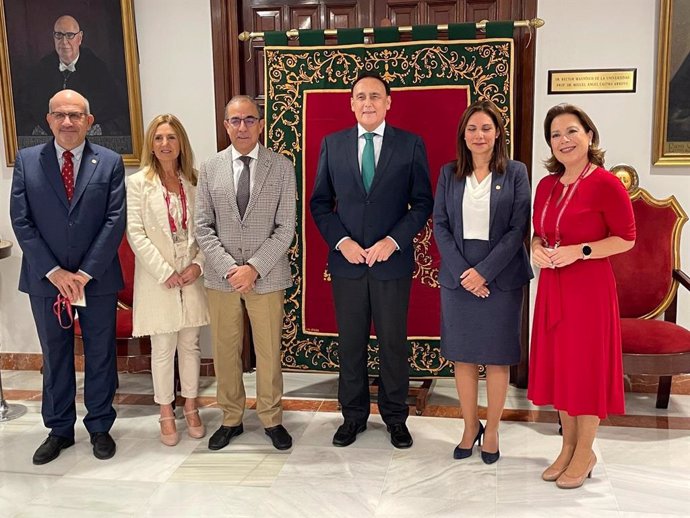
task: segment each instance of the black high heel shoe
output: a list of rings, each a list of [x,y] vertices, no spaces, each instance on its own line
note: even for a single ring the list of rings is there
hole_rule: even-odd
[[[481,450],[481,457],[483,462],[488,465],[488,464],[492,464],[496,462],[499,458],[500,456],[500,451],[498,448],[497,451],[492,453]],[[498,432],[497,434],[497,440],[498,438]]]
[[[469,448],[461,448],[460,446],[456,446],[453,452],[453,458],[458,460],[466,458],[471,456],[473,451],[474,443],[476,442],[478,446],[481,446],[481,438],[484,432],[484,427],[480,421],[479,424],[479,428],[476,436]]]

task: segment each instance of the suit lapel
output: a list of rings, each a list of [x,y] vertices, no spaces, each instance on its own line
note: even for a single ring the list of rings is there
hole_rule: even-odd
[[[454,186],[453,193],[453,209],[456,213],[455,224],[455,233],[461,237],[457,241],[461,254],[464,254],[464,238],[463,215],[463,211],[462,206],[466,182],[466,178],[464,176],[462,179],[458,180],[454,173],[450,176]]]
[[[256,204],[263,185],[269,173],[271,165],[270,154],[266,148],[263,145],[259,145],[259,149],[256,167],[254,171],[254,178],[253,185],[251,188],[249,201],[245,213],[245,217],[247,216]]]
[[[149,201],[149,205],[156,218],[159,227],[172,238],[172,234],[168,217],[168,210],[163,193],[163,188],[161,180],[157,173],[156,173],[151,180],[145,179],[145,187],[147,191],[147,198]]]
[[[504,189],[503,188],[507,175],[507,170],[504,174],[492,173],[492,182],[490,196],[490,211],[489,234],[491,234],[491,230],[494,224],[497,211],[498,203],[500,196]]]
[[[69,204],[62,179],[53,138],[43,146],[40,156],[41,169],[46,176],[47,181],[51,186],[60,200],[67,210],[69,210]]]
[[[230,145],[222,155],[222,163],[217,174],[219,176],[218,181],[222,186],[224,190],[227,194],[228,204],[235,216],[239,219],[239,211],[237,205],[234,178],[234,166],[232,158],[232,149]]]
[[[345,154],[347,167],[354,183],[357,187],[363,197],[367,196],[363,183],[359,162],[358,133],[358,127],[354,125],[345,135],[345,140],[343,150]]]
[[[382,145],[378,162],[376,166],[375,173],[370,192],[372,192],[381,181],[381,177],[384,175],[388,168],[388,165],[392,157],[395,145],[395,128],[387,124],[386,124],[384,132]]]
[[[79,170],[76,181],[74,195],[70,207],[70,213],[79,201],[95,172],[99,162],[99,154],[92,149],[88,141],[87,140],[83,153]]]

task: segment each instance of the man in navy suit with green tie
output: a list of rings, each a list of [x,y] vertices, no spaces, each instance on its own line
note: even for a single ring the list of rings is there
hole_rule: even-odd
[[[62,90],[49,99],[47,120],[54,137],[48,143],[20,150],[16,159],[11,191],[10,214],[14,231],[23,253],[19,289],[28,294],[43,355],[42,415],[45,426],[50,429],[49,436],[34,453],[33,464],[45,464],[57,458],[62,450],[74,444],[76,380],[74,362],[74,337],[72,303],[84,302],[77,310],[82,331],[85,357],[84,403],[88,412],[84,418],[96,458],[107,459],[115,455],[116,445],[109,432],[116,416],[112,404],[117,382],[115,337],[117,293],[124,285],[117,253],[125,228],[124,166],[121,157],[109,149],[89,143],[84,137],[94,121],[87,99],[73,90]]]
[[[380,364],[378,403],[380,413],[391,435],[391,443],[398,448],[410,447],[413,441],[405,423],[408,413],[406,401],[409,385],[407,330],[407,314],[414,263],[413,239],[431,215],[433,204],[425,146],[420,137],[386,124],[385,118],[392,101],[388,84],[378,74],[364,73],[356,79],[351,92],[351,107],[358,125],[324,137],[321,149],[316,181],[310,204],[312,216],[329,247],[328,267],[331,277],[339,335],[340,374],[338,395],[344,419],[333,438],[334,446],[346,446],[354,442],[357,434],[365,430],[370,408],[367,365],[367,349],[372,319],[378,340]]]

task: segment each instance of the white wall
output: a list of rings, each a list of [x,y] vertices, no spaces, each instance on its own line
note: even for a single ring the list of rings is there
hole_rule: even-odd
[[[210,5],[209,0],[135,0],[135,13],[140,59],[140,73],[144,127],[157,114],[171,112],[180,118],[188,132],[198,164],[216,151]],[[0,261],[0,351],[5,352],[41,352],[31,313],[27,295],[17,291],[17,287],[22,251],[15,245],[12,257]],[[0,135],[0,236],[16,242],[8,215],[12,170],[5,165],[4,135]],[[207,338],[202,344],[204,357],[211,357],[211,351]],[[137,168],[128,168],[129,174]]]
[[[660,168],[651,166],[658,4],[651,0],[540,0],[538,11],[547,24],[538,32],[537,45],[533,177],[536,183],[545,173],[540,161],[548,156],[548,148],[543,139],[541,127],[546,111],[553,105],[565,101],[581,105],[593,118],[598,125],[607,154],[607,165],[625,162],[634,166],[640,174],[641,185],[660,198],[674,193],[686,210],[690,211],[690,168]],[[145,123],[158,113],[173,112],[181,118],[189,133],[197,158],[197,163],[215,152],[215,135],[210,8],[208,0],[135,0],[135,10],[140,53],[143,114]],[[0,348],[5,352],[40,352],[27,297],[16,290],[21,253],[16,247],[12,257],[0,261]],[[638,69],[637,93],[631,94],[547,95],[547,77],[549,69],[613,68],[629,67]],[[12,169],[5,167],[4,143],[0,143],[0,236],[14,240],[8,216],[8,206]],[[690,295],[681,292],[679,303],[679,322],[690,328]],[[690,270],[690,225],[686,228],[682,251],[682,261],[686,270]],[[206,338],[202,343],[203,357],[211,357]]]
[[[686,211],[690,213],[690,167],[656,167],[652,165],[652,136],[653,132],[658,22],[659,11],[658,2],[649,0],[539,0],[538,16],[547,22],[538,32],[536,55],[535,113],[534,124],[534,152],[532,170],[533,186],[547,173],[540,163],[550,155],[543,134],[543,121],[549,107],[565,101],[580,106],[592,117],[600,132],[602,146],[606,151],[606,163],[607,167],[626,162],[639,172],[641,186],[660,199],[674,194]],[[637,92],[627,94],[547,95],[548,71],[560,69],[594,69],[599,68],[637,68]],[[679,292],[678,322],[690,328],[690,294],[682,288]],[[684,271],[690,271],[690,223],[683,232],[681,261]]]

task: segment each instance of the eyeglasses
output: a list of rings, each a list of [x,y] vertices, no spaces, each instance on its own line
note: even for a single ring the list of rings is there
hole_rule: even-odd
[[[67,113],[63,112],[51,112],[50,114],[53,118],[59,122],[63,122],[67,118],[73,123],[78,122],[82,120],[86,114],[82,112],[71,112]]]
[[[226,119],[232,127],[236,128],[240,127],[242,122],[244,122],[247,128],[252,128],[260,119],[253,116],[249,116],[244,118],[237,117],[233,117],[228,119]]]
[[[75,32],[57,32],[57,31],[53,33],[54,39],[59,40],[66,38],[67,40],[71,40],[75,38],[75,36],[76,36],[82,32],[83,31]]]

